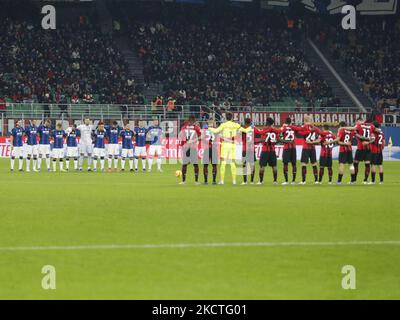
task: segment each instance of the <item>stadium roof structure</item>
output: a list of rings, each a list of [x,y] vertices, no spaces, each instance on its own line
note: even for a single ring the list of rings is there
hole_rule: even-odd
[[[247,5],[252,4],[258,6],[262,9],[270,9],[279,8],[284,9],[289,7],[299,9],[302,7],[313,12],[323,14],[340,14],[344,5],[353,5],[357,11],[362,15],[392,15],[398,13],[398,0],[387,0],[383,1],[367,0],[360,0],[358,1],[350,0],[269,0],[114,0],[112,1],[129,2],[144,2],[188,4],[211,5],[223,6],[224,5]],[[109,0],[53,0],[49,1],[43,0],[32,0],[37,2],[54,3],[77,3],[100,2],[106,2]]]

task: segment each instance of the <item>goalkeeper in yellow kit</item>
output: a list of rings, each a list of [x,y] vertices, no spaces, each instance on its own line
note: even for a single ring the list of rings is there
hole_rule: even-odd
[[[226,116],[227,121],[223,123],[217,128],[209,128],[209,131],[216,133],[220,133],[221,141],[221,160],[220,173],[221,179],[219,184],[224,184],[225,172],[226,164],[229,163],[231,168],[232,180],[233,184],[236,185],[236,166],[235,162],[236,154],[236,144],[235,139],[239,131],[246,133],[254,129],[250,127],[246,128],[242,128],[241,125],[231,120],[233,119],[233,113],[228,113]]]

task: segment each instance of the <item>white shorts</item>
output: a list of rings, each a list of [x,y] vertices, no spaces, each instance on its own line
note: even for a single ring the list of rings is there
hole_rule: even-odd
[[[50,145],[39,145],[38,149],[39,155],[44,156],[50,155],[51,151]]]
[[[93,154],[93,146],[92,144],[86,145],[88,144],[80,144],[79,146],[79,150],[80,154],[89,155]]]
[[[133,158],[134,156],[134,154],[133,149],[122,149],[122,158]]]
[[[93,156],[98,157],[105,157],[105,148],[94,148],[93,155]]]
[[[78,147],[67,147],[67,157],[70,158],[78,158],[79,156],[79,152]]]
[[[26,154],[32,156],[37,156],[38,154],[38,145],[27,145],[26,148]]]
[[[108,155],[115,156],[119,156],[119,144],[109,144],[108,147]]]
[[[134,152],[135,157],[140,157],[138,156],[146,157],[147,155],[146,151],[146,147],[135,147]]]
[[[150,145],[149,150],[149,156],[154,156],[156,154],[157,156],[161,156],[162,150],[162,146],[160,145]]]
[[[18,158],[23,156],[23,147],[13,147],[11,154],[11,158],[12,157]]]
[[[55,159],[60,159],[64,158],[65,152],[64,153],[64,148],[53,148],[52,153],[52,158]]]

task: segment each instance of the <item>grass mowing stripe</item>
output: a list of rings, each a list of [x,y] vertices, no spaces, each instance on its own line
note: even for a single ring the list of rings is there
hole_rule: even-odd
[[[109,250],[132,249],[174,249],[197,248],[246,247],[306,247],[343,246],[379,246],[392,245],[396,246],[400,245],[400,240],[389,241],[341,241],[309,242],[265,242],[243,243],[193,243],[171,244],[131,244],[121,245],[117,244],[95,245],[60,246],[32,246],[10,247],[0,247],[0,251],[63,251],[86,250]]]

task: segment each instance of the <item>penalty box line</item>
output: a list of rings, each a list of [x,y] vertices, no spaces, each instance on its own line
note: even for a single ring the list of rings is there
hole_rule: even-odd
[[[179,249],[202,248],[217,248],[254,247],[324,247],[347,246],[400,246],[400,240],[390,240],[386,241],[335,241],[313,242],[298,242],[294,241],[290,242],[243,242],[221,243],[192,243],[170,244],[116,244],[94,245],[59,246],[27,246],[5,247],[0,247],[0,252],[34,251],[68,251],[91,250],[108,250],[161,249]]]

